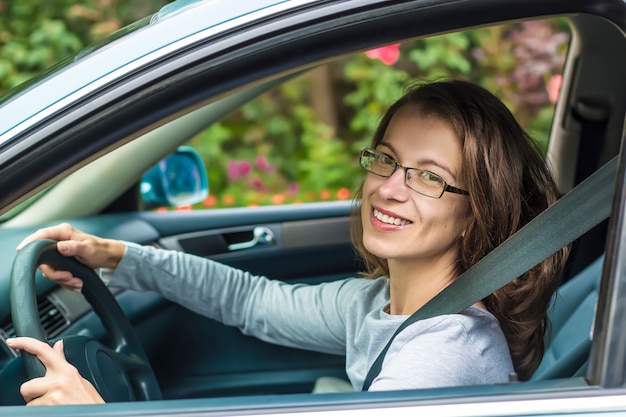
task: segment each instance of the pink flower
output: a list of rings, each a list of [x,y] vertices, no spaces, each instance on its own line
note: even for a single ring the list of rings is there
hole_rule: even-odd
[[[239,171],[242,177],[250,173],[252,168],[251,169],[251,165],[246,161],[241,161],[239,165]]]
[[[233,181],[237,180],[245,176],[251,172],[251,165],[247,161],[243,160],[232,160],[228,162],[227,170],[229,179]]]
[[[562,75],[558,74],[554,74],[550,79],[546,85],[546,90],[548,94],[549,99],[552,104],[556,103],[558,99],[562,82]]]
[[[250,187],[258,191],[262,190],[264,187],[263,181],[259,178],[253,178],[249,183]]]
[[[387,65],[392,65],[396,63],[398,59],[400,54],[399,49],[400,44],[393,44],[385,46],[366,51],[365,55],[371,59],[378,59],[382,62]]]
[[[269,170],[270,166],[270,165],[266,157],[261,155],[260,155],[256,157],[255,163],[257,167],[258,168],[263,171]]]
[[[237,161],[229,161],[227,167],[227,174],[229,179],[231,180],[235,180],[239,178],[239,168],[238,170],[239,165]]]
[[[276,172],[276,167],[271,165],[265,156],[260,155],[256,157],[255,164],[257,168],[266,173],[272,173]]]
[[[293,182],[289,184],[287,190],[289,194],[296,194],[299,192],[300,188],[299,184],[295,182]]]

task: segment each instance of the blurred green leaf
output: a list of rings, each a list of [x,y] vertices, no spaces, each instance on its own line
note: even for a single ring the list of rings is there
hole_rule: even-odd
[[[421,39],[407,40],[400,45],[400,56],[392,66],[359,52],[331,63],[322,71],[316,70],[298,77],[248,103],[194,138],[189,144],[196,148],[206,163],[211,185],[211,197],[200,207],[264,204],[277,204],[349,198],[363,178],[363,172],[356,162],[359,149],[368,144],[384,112],[413,81],[443,78],[462,78],[482,85],[498,96],[511,110],[521,123],[546,150],[554,109],[545,87],[553,75],[561,72],[567,48],[567,26],[564,20],[546,20],[478,29]],[[0,16],[0,94],[28,79],[59,61],[76,53],[94,41],[119,27],[158,10],[168,0],[93,0],[78,3],[74,0],[22,0],[2,2],[5,8]],[[250,171],[239,179],[228,178],[228,167],[233,161],[249,164]],[[536,75],[530,69],[545,68],[543,73]]]

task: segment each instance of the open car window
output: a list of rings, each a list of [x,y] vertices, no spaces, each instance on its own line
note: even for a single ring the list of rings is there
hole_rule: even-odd
[[[285,82],[236,109],[186,143],[200,154],[208,171],[209,195],[200,203],[170,209],[197,209],[289,204],[326,201],[350,200],[363,175],[356,159],[360,149],[369,146],[373,132],[385,109],[398,98],[410,83],[441,78],[464,78],[484,86],[504,101],[523,126],[546,153],[570,37],[567,22],[561,19],[531,21],[484,28],[391,44],[347,56],[316,68]]]

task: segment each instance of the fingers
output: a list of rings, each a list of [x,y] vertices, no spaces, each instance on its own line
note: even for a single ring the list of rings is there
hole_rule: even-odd
[[[71,371],[65,374],[62,374],[33,379],[21,385],[20,392],[26,401],[28,406],[51,405],[88,404],[104,404],[103,399],[93,385],[79,375],[75,368],[71,367]]]
[[[22,350],[35,355],[40,359],[46,368],[46,375],[48,375],[50,370],[54,369],[53,364],[54,362],[62,359],[65,360],[64,354],[62,350],[63,346],[62,342],[57,342],[54,347],[50,347],[48,344],[32,338],[26,337],[18,337],[16,338],[10,338],[6,339],[6,343],[10,348]],[[49,386],[49,378],[41,377],[25,382],[20,388],[20,392],[28,405],[37,405],[37,399],[42,398],[47,394]]]
[[[59,225],[41,229],[27,237],[16,247],[19,252],[26,244],[38,239],[48,239],[57,240],[57,248],[60,253],[65,256],[73,256],[87,266],[94,269],[103,267],[114,269],[122,258],[126,250],[126,246],[123,242],[116,240],[102,238],[79,231],[68,224],[64,223]],[[67,276],[59,275],[51,270],[42,269],[45,275],[53,279],[67,279]]]
[[[59,354],[64,358],[65,358],[64,347],[63,340],[58,340],[53,346],[53,350]]]
[[[43,239],[50,239],[59,241],[63,241],[72,239],[76,235],[81,234],[81,232],[73,228],[69,223],[63,223],[58,225],[37,230],[36,232],[26,237],[17,247],[18,251],[22,249],[25,245],[33,241]]]
[[[76,256],[79,252],[78,241],[73,239],[81,239],[85,234],[75,229],[69,223],[63,223],[58,225],[37,230],[36,232],[26,237],[17,247],[18,252],[27,244],[33,241],[41,239],[50,239],[59,241],[57,244],[57,248],[62,255],[67,256]],[[41,265],[40,269],[45,277],[54,281],[58,284],[71,290],[79,292],[82,290],[82,280],[73,277],[71,273],[66,271],[57,270],[47,265]]]
[[[27,244],[37,239],[48,239],[57,240],[57,249],[62,256],[73,257],[91,269],[104,268],[115,269],[126,251],[126,245],[121,241],[102,238],[79,231],[66,222],[56,226],[40,229],[23,240],[17,247],[18,252]],[[83,287],[83,281],[68,271],[59,270],[44,264],[39,267],[45,277],[66,288],[76,292],[81,292]]]
[[[57,244],[57,249],[62,255],[70,257],[71,256],[75,256],[79,257],[82,255],[88,255],[89,247],[94,243],[93,239],[84,239],[78,240],[69,240],[59,241]]]
[[[49,279],[62,286],[73,291],[80,292],[82,291],[83,281],[79,278],[73,276],[71,272],[62,270],[55,269],[48,265],[43,264],[39,267],[44,277]]]
[[[17,251],[21,250],[24,246],[33,241],[43,239],[57,240],[57,250],[63,255],[68,257],[73,256],[77,257],[86,256],[93,254],[97,242],[95,237],[82,232],[74,228],[68,223],[61,224],[41,229],[23,239],[17,247]]]
[[[82,279],[74,277],[70,277],[72,278],[64,279],[54,279],[55,283],[56,282],[63,287],[72,291],[80,293],[82,292],[83,284],[83,283]]]
[[[51,347],[46,343],[29,337],[6,338],[6,344],[11,348],[25,351],[36,356],[49,371],[57,369],[59,366],[67,363],[64,355],[62,342],[60,345],[60,349]]]
[[[54,375],[50,376],[48,372],[45,377],[34,378],[22,384],[20,388],[20,392],[28,406],[41,405],[61,405],[67,403],[63,396],[61,391],[57,389],[58,386],[64,384],[63,380]]]
[[[28,337],[19,337],[6,340],[7,345],[15,349],[21,349],[37,356],[42,362],[46,368],[45,377],[35,378],[22,384],[20,391],[28,406],[35,405],[46,405],[103,403],[104,401],[93,385],[81,376],[77,369],[66,360],[63,349],[63,342],[59,341],[52,347],[45,343]]]
[[[42,264],[39,268],[44,276],[45,277],[56,281],[63,280],[71,279],[72,275],[70,271],[58,270],[50,266],[51,265]]]
[[[34,378],[22,384],[20,388],[20,393],[28,405],[38,405],[37,399],[44,396],[47,391],[47,384],[45,378]]]

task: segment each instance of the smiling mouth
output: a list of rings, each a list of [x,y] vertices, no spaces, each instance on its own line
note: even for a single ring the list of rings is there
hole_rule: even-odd
[[[384,223],[399,226],[403,226],[411,223],[410,221],[403,219],[395,217],[390,216],[382,213],[376,209],[373,209],[373,214],[376,219]]]

